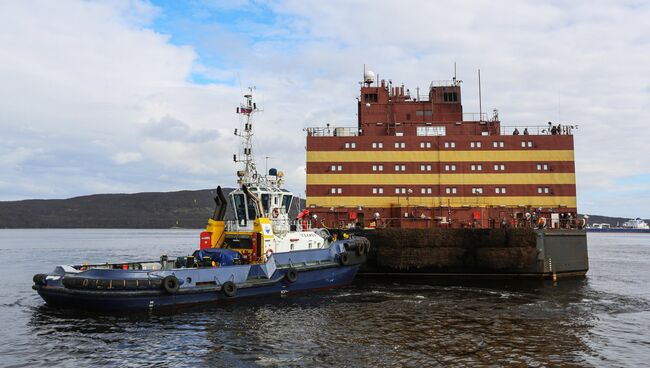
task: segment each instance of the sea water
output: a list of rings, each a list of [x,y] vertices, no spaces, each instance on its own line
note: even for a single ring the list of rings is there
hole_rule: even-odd
[[[191,254],[198,245],[198,230],[44,229],[0,230],[0,249],[3,259],[0,269],[0,365],[5,367],[66,366],[161,366],[165,367],[206,366],[279,366],[406,367],[522,365],[527,366],[644,366],[650,357],[650,234],[589,234],[590,270],[586,278],[557,281],[398,279],[358,278],[351,287],[329,291],[272,297],[150,313],[104,314],[49,308],[31,287],[33,274],[53,270],[54,265],[156,259],[163,253],[172,256]]]

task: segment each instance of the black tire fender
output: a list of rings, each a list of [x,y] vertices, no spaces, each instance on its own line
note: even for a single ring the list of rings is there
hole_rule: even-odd
[[[37,274],[33,276],[33,282],[37,285],[44,286],[47,284],[46,277],[48,275],[42,274]]]
[[[365,254],[366,252],[365,244],[363,242],[359,242],[357,243],[356,254],[359,256],[361,256]]]
[[[226,296],[227,297],[232,297],[236,296],[237,292],[237,287],[234,283],[230,281],[227,281],[223,283],[221,288]]]
[[[290,283],[293,283],[297,281],[298,277],[298,271],[294,268],[292,267],[288,269],[285,275],[286,280]]]
[[[339,256],[339,261],[341,264],[342,265],[348,265],[349,263],[349,256],[347,252],[342,252]]]
[[[163,288],[170,294],[174,294],[179,291],[180,284],[179,280],[174,276],[170,275],[171,276],[166,276],[162,281]]]

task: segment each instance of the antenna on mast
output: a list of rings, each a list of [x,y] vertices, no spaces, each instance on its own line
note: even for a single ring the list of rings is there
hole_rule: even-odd
[[[242,139],[241,145],[243,153],[243,157],[238,157],[234,155],[234,162],[244,163],[244,170],[238,171],[239,183],[248,185],[258,183],[261,179],[257,171],[253,153],[252,151],[253,127],[253,114],[258,111],[256,104],[253,101],[253,93],[254,87],[249,87],[249,92],[244,95],[244,100],[236,110],[240,117],[240,123],[241,133],[238,134]]]
[[[479,68],[478,70],[478,80],[479,98],[479,121],[483,121],[482,116],[482,105],[481,86],[481,73]]]
[[[457,77],[456,62],[454,62],[454,74],[453,79],[455,85],[456,83]]]

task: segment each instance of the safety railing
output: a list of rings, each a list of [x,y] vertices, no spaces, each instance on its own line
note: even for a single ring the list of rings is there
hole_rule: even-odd
[[[550,124],[548,125],[535,126],[527,125],[501,125],[500,130],[501,135],[573,135],[573,130],[578,128],[577,125],[565,124]]]

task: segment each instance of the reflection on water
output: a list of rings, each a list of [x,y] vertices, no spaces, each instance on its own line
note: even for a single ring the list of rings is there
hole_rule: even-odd
[[[591,240],[592,275],[585,279],[565,280],[558,282],[496,280],[490,281],[359,278],[352,287],[326,292],[196,307],[152,313],[100,314],[51,309],[30,290],[31,273],[26,282],[8,274],[15,281],[9,288],[9,298],[0,304],[0,315],[9,322],[5,329],[6,339],[0,348],[5,364],[41,365],[178,366],[440,366],[457,365],[586,366],[645,365],[649,338],[650,301],[643,292],[616,293],[609,283],[602,284],[605,273],[620,274],[618,269],[608,270],[607,243]],[[111,253],[129,253],[128,245]],[[648,237],[639,252],[648,252]],[[139,256],[147,250],[139,249],[130,256]],[[599,254],[607,254],[606,261],[599,260]],[[140,239],[143,247],[154,246]],[[649,277],[639,270],[639,277]]]

